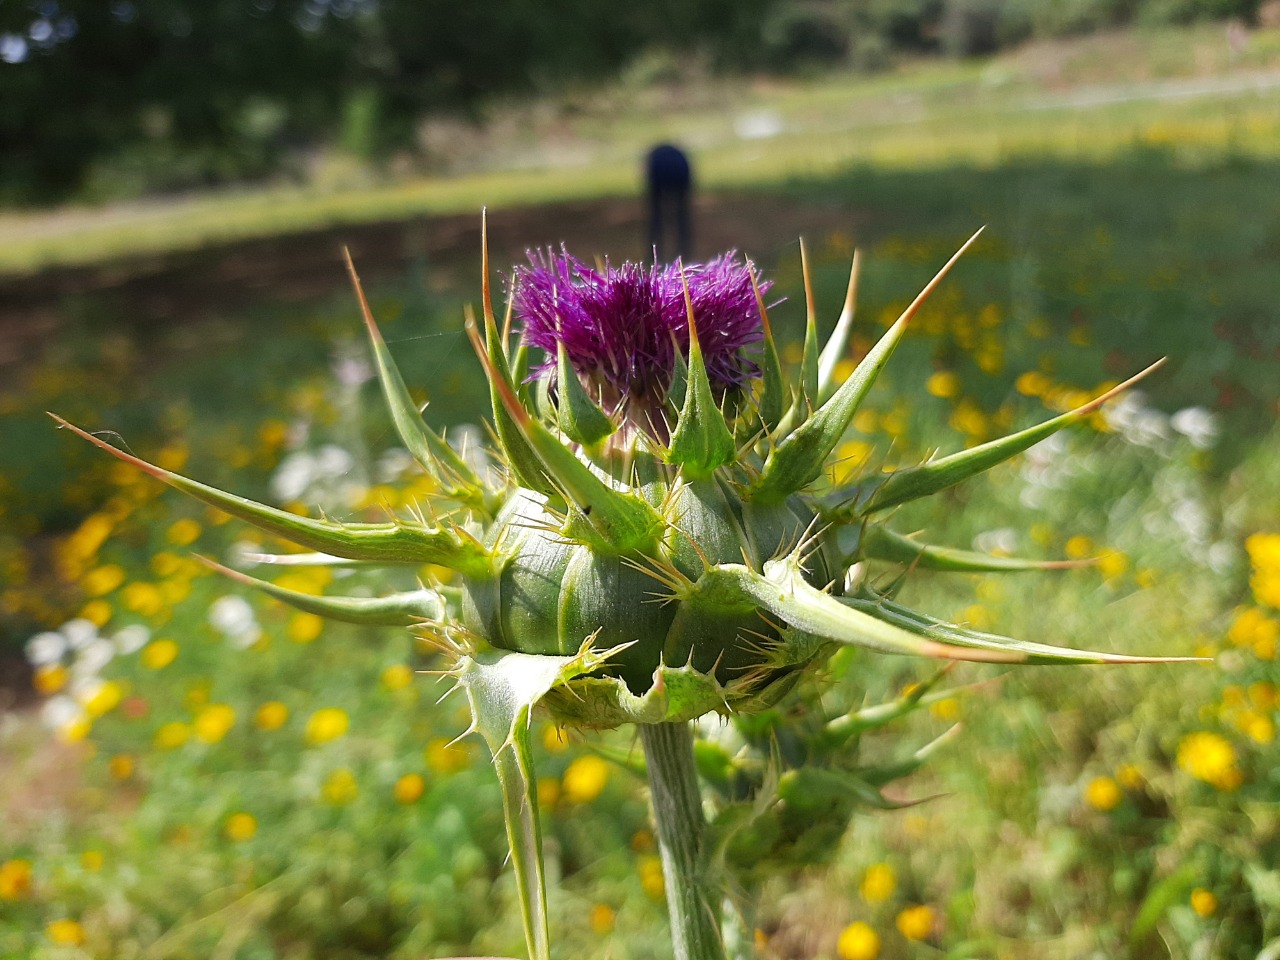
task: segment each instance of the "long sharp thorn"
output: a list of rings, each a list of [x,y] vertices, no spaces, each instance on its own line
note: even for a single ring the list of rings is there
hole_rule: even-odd
[[[750,495],[766,502],[780,502],[821,476],[825,463],[847,429],[863,399],[900,341],[910,320],[958,260],[972,245],[983,232],[980,228],[944,265],[863,359],[853,373],[821,408],[792,432],[769,457],[759,478],[751,488]]]
[[[856,309],[856,301],[861,269],[861,249],[855,249],[852,260],[845,302],[832,334],[819,357],[819,400],[824,403],[836,389],[835,376],[836,370],[847,348],[851,335]]]
[[[805,240],[800,238],[800,252],[806,309],[806,325],[801,370],[801,383],[803,395],[810,410],[816,409],[819,404],[819,370],[820,366],[816,314],[816,306],[813,292],[811,270]]]
[[[1168,358],[1162,358],[1131,378],[1079,407],[1024,430],[951,455],[890,474],[871,494],[859,511],[865,515],[926,496],[961,482],[1015,456],[1068,426],[1081,420],[1095,412],[1103,405],[1162,366]]]
[[[366,625],[410,626],[434,619],[440,605],[429,592],[404,593],[381,597],[346,597],[318,596],[288,589],[247,575],[197,554],[197,559],[211,569],[236,582],[261,591],[300,610],[333,620]]]

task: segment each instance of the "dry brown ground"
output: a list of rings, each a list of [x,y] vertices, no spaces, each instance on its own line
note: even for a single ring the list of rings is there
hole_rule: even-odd
[[[433,283],[461,289],[479,273],[479,215],[419,217],[404,221],[326,229],[86,267],[53,269],[36,275],[0,282],[0,376],[7,365],[32,361],[59,328],[67,301],[109,294],[139,323],[181,322],[216,314],[228,314],[262,299],[301,301],[325,298],[346,285],[340,250],[347,245],[367,282],[400,277],[411,263],[422,260],[431,266]],[[644,210],[639,202],[612,199],[491,211],[489,217],[494,267],[523,261],[526,248],[563,244],[585,258],[606,254],[617,260],[645,257]],[[764,259],[803,234],[816,237],[834,229],[852,231],[857,220],[846,210],[771,196],[726,194],[700,197],[695,207],[695,256],[735,248]]]

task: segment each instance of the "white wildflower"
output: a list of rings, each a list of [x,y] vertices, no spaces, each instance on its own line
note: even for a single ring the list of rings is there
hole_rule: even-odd
[[[26,655],[30,664],[37,667],[53,664],[61,660],[68,648],[68,642],[61,632],[46,631],[35,635],[29,639],[26,645]]]
[[[150,631],[146,626],[139,624],[132,624],[121,629],[114,635],[113,640],[118,654],[127,656],[136,652],[148,643],[151,637]]]

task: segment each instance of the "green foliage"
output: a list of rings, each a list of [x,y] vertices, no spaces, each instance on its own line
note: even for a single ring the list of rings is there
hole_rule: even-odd
[[[833,859],[823,872],[752,860],[779,906],[755,918],[777,952],[832,956],[842,925],[861,919],[878,930],[886,958],[943,950],[955,955],[1082,956],[1204,949],[1250,960],[1276,935],[1276,747],[1257,720],[1276,666],[1263,644],[1277,613],[1254,596],[1246,537],[1274,527],[1277,475],[1270,326],[1276,295],[1267,204],[1272,165],[1246,162],[1194,172],[1142,153],[1103,170],[1022,160],[997,171],[949,170],[944,184],[918,174],[869,170],[797,192],[866,211],[866,274],[854,349],[861,354],[978,218],[1027,226],[1010,244],[986,240],[965,257],[965,282],[921,312],[838,454],[847,463],[878,463],[971,443],[1074,405],[1156,342],[1174,357],[1168,373],[1150,381],[1145,409],[1161,413],[1210,401],[1223,419],[1218,444],[1202,451],[1175,432],[1158,455],[1118,433],[1080,435],[1051,450],[1065,469],[1047,474],[1035,452],[928,504],[904,505],[894,527],[973,549],[1104,558],[1091,569],[944,580],[917,569],[902,587],[902,601],[1047,643],[1099,636],[1141,653],[1197,648],[1220,654],[1222,669],[1090,672],[1088,684],[1027,672],[926,702],[908,720],[912,744],[927,743],[960,718],[965,733],[919,774],[884,791],[894,801],[940,797],[902,812],[853,817],[850,835],[802,852]],[[474,751],[458,766],[420,748],[464,729],[451,700],[435,708],[429,679],[394,692],[381,679],[388,666],[429,664],[401,633],[338,626],[314,639],[274,600],[252,601],[268,643],[238,650],[206,622],[210,602],[234,590],[192,567],[161,576],[148,559],[158,552],[181,558],[185,519],[203,527],[193,548],[222,557],[243,534],[143,482],[120,487],[121,473],[49,466],[45,407],[125,424],[139,454],[179,467],[178,437],[206,424],[185,470],[265,499],[291,423],[308,424],[302,451],[332,440],[381,448],[393,434],[367,384],[367,422],[327,382],[322,334],[351,329],[354,313],[344,299],[339,317],[304,322],[283,306],[241,332],[213,324],[148,340],[149,352],[101,343],[31,370],[5,399],[20,445],[5,447],[6,516],[40,520],[42,537],[12,541],[5,591],[8,629],[17,640],[102,600],[111,610],[103,635],[146,621],[155,639],[182,639],[177,660],[155,671],[138,654],[117,657],[101,675],[151,703],[148,717],[129,718],[122,702],[95,723],[68,814],[31,817],[26,786],[52,753],[45,735],[6,728],[6,815],[0,819],[0,863],[31,862],[30,895],[3,905],[0,952],[60,959],[77,951],[52,945],[48,923],[75,918],[88,938],[80,953],[105,958],[159,943],[174,957],[307,955],[336,958],[515,952],[520,923],[503,870],[498,788]],[[534,730],[552,868],[566,881],[550,907],[557,938],[572,956],[658,960],[662,912],[639,782],[589,752],[598,746],[634,758],[627,737],[563,749],[552,730]],[[373,298],[409,382],[433,382],[432,422],[457,422],[483,398],[450,391],[444,351],[463,357],[454,303],[425,311],[412,294]],[[873,715],[930,675],[900,662],[848,655],[823,706],[833,713]],[[69,535],[86,506],[117,527],[58,595],[40,570],[43,544],[90,544],[98,520]],[[831,318],[845,291],[851,240],[836,233],[814,240],[814,281],[820,317]],[[219,742],[156,748],[159,729],[222,702],[234,709],[234,724]],[[1211,732],[1231,748],[1201,773],[1242,774],[1234,790],[1195,776],[1189,736]],[[793,279],[773,319],[785,352],[799,356],[802,291]],[[351,728],[329,743],[308,743],[305,719],[324,706],[344,709]],[[901,763],[900,740],[862,731],[858,769]],[[153,614],[136,585],[188,580],[190,594]],[[734,842],[744,862],[793,825],[764,823]],[[933,911],[925,945],[905,939],[901,915],[921,904]],[[287,704],[291,718],[275,732],[253,725],[257,708],[271,699]],[[116,564],[127,579],[101,597],[87,596],[90,572]],[[355,774],[356,797],[334,804],[322,791],[338,769]],[[23,480],[31,459],[49,475],[87,477],[73,489]],[[400,805],[394,785],[407,772],[425,776],[423,798]],[[249,841],[229,838],[230,817],[244,811],[258,822]],[[886,588],[911,560],[888,558],[875,581]],[[897,887],[884,893],[864,874],[888,864]],[[1172,516],[1198,518],[1208,541],[1191,541]],[[112,757],[133,757],[132,776],[113,779]],[[996,669],[964,667],[954,678],[989,680]],[[345,591],[365,574],[333,568]],[[829,788],[822,816],[848,802]],[[379,511],[383,488],[355,511]],[[796,277],[794,261],[769,273]],[[61,793],[37,794],[51,810]]]

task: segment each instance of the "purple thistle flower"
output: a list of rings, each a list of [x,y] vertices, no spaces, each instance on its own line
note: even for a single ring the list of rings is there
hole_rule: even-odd
[[[637,406],[650,412],[660,409],[674,376],[677,350],[687,357],[689,336],[680,265],[648,266],[630,262],[597,270],[565,252],[529,252],[530,266],[516,269],[514,311],[523,324],[524,341],[547,352],[549,359],[538,369],[538,376],[554,375],[557,346],[563,342],[574,370],[606,404],[618,408]],[[745,351],[763,339],[762,324],[748,268],[732,251],[706,263],[684,267],[708,376],[718,395],[741,387],[759,371]]]

